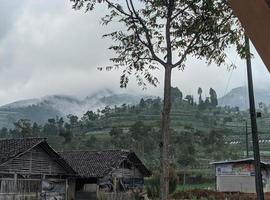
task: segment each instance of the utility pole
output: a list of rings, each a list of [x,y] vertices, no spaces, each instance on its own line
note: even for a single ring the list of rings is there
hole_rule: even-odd
[[[249,93],[250,112],[251,124],[252,135],[253,147],[254,156],[255,174],[255,179],[257,198],[259,200],[264,200],[263,184],[262,179],[261,169],[260,154],[258,136],[257,124],[256,117],[256,113],[254,95],[253,83],[252,76],[251,61],[250,50],[249,39],[247,35],[245,35],[245,44],[247,52],[246,62],[247,66],[248,87]]]
[[[247,120],[245,120],[245,126],[246,140],[246,157],[249,158],[249,145],[248,132]]]

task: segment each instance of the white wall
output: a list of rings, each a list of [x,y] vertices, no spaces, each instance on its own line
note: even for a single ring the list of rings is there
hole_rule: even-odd
[[[233,175],[235,176],[217,176],[217,189],[218,191],[227,192],[225,191],[232,192],[239,192],[254,193],[256,192],[255,183],[255,176],[239,176]]]

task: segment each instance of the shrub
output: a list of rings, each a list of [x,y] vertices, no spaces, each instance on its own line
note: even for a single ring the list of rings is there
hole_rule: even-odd
[[[158,172],[154,172],[152,176],[152,177],[147,180],[146,181],[146,189],[147,193],[150,198],[155,198],[159,197],[160,187],[160,173]],[[169,174],[169,192],[171,195],[174,191],[175,192],[178,182],[178,177],[176,171],[172,168],[171,167]]]

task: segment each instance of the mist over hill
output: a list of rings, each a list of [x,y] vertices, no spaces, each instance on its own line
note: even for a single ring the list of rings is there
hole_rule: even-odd
[[[106,106],[112,106],[126,104],[137,104],[141,98],[151,98],[150,96],[146,96],[129,94],[123,93],[119,94],[113,92],[109,90],[104,90],[81,99],[74,96],[60,95],[55,95],[47,96],[40,98],[23,100],[4,105],[0,107],[0,127],[12,127],[14,122],[20,119],[29,119],[34,122],[42,124],[46,122],[48,118],[52,118],[57,116],[61,117],[65,117],[69,114],[73,114],[78,116],[82,116],[86,111],[91,110],[95,111],[98,109],[104,108]]]
[[[219,105],[220,106],[240,107],[240,110],[247,110],[249,107],[248,88],[244,86],[240,87],[238,87],[233,89],[225,95],[222,97],[218,99]],[[270,88],[255,88],[254,90],[255,98],[255,102],[257,107],[259,106],[257,105],[261,102],[267,105],[270,105]]]
[[[81,99],[74,96],[62,95],[52,95],[39,98],[20,100],[0,107],[0,127],[5,127],[12,128],[14,122],[20,119],[29,119],[33,122],[36,122],[40,124],[47,122],[48,118],[63,117],[65,118],[69,113],[81,117],[86,111],[91,110],[96,111],[97,109],[101,109],[107,106],[111,107],[116,105],[129,104],[133,105],[139,103],[141,98],[156,98],[153,96],[148,96],[136,94],[120,93],[116,93],[110,90],[105,89]],[[225,95],[218,99],[219,106],[239,107],[242,111],[248,109],[249,105],[247,87],[238,87],[233,89]],[[255,89],[256,105],[258,105],[261,101],[267,105],[270,105],[270,89]]]

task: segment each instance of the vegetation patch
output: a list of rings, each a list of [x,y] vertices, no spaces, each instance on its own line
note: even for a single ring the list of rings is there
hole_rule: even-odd
[[[233,193],[227,193],[217,192],[212,190],[208,190],[194,189],[195,190],[183,191],[179,191],[175,193],[171,196],[172,199],[179,200],[185,199],[198,200],[255,200],[256,198],[254,194],[240,193],[237,192]]]

